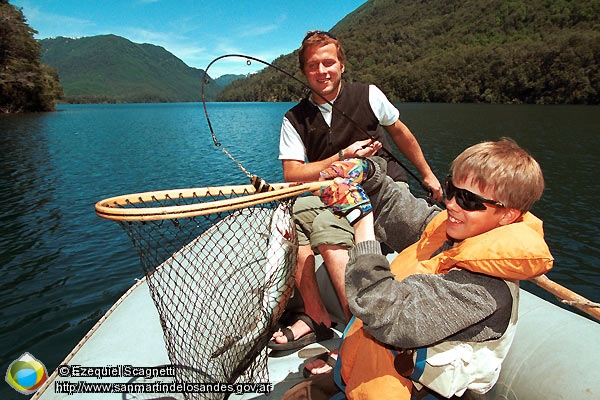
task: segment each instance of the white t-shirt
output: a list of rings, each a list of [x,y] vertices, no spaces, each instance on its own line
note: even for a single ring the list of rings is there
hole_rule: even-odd
[[[307,160],[305,147],[298,133],[287,118],[284,115],[280,136],[279,159],[284,160],[296,160],[306,162]],[[400,114],[397,108],[390,102],[382,91],[374,85],[369,85],[369,103],[375,115],[378,119],[380,125],[385,126],[393,125],[398,119]],[[331,127],[332,108],[329,103],[317,105],[327,124]]]

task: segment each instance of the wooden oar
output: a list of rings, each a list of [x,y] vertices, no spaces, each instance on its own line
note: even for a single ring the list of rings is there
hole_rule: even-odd
[[[557,297],[561,302],[575,307],[596,319],[596,320],[600,321],[600,304],[595,303],[549,279],[546,275],[542,275],[532,279],[530,281],[545,290]]]

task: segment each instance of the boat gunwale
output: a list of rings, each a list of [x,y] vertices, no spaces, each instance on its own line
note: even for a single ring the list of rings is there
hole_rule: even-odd
[[[52,373],[40,388],[35,392],[31,398],[31,400],[38,399],[50,386],[54,382],[58,375],[58,371],[60,366],[69,364],[78,352],[110,316],[137,288],[146,282],[146,275],[141,278],[135,278],[136,282],[123,294],[117,300],[92,327],[86,333],[83,337],[63,360]]]

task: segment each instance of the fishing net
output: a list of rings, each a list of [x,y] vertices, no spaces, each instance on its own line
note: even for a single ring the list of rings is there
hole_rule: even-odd
[[[267,345],[292,291],[297,258],[297,236],[291,213],[296,196],[307,190],[306,186],[281,184],[268,193],[257,193],[252,185],[166,191],[120,196],[98,202],[95,209],[99,216],[117,221],[125,230],[138,251],[152,297],[158,311],[171,364],[177,366],[175,381],[179,383],[211,385],[269,382],[267,363]],[[230,386],[221,393],[185,393],[184,398],[225,398],[229,396]]]

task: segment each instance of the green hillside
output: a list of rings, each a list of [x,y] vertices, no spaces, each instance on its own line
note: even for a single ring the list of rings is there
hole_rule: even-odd
[[[42,51],[42,61],[58,70],[60,81],[63,87],[66,102],[79,103],[112,102],[181,102],[201,100],[201,87],[204,71],[199,69],[189,67],[182,61],[161,47],[148,44],[136,44],[124,38],[112,34],[74,39],[62,37],[41,40]],[[206,86],[206,99],[213,99],[222,88],[214,83]]]
[[[247,76],[248,75],[238,74],[225,74],[215,79],[215,82],[222,87],[225,87],[234,81],[243,78]]]
[[[345,80],[376,83],[394,102],[467,102],[565,104],[600,104],[600,0],[428,0],[370,0],[330,29],[343,43],[347,54]],[[225,101],[296,101],[307,91],[270,67],[251,77],[234,82],[219,95],[218,99]],[[298,71],[297,52],[277,59],[274,64],[302,78]]]

